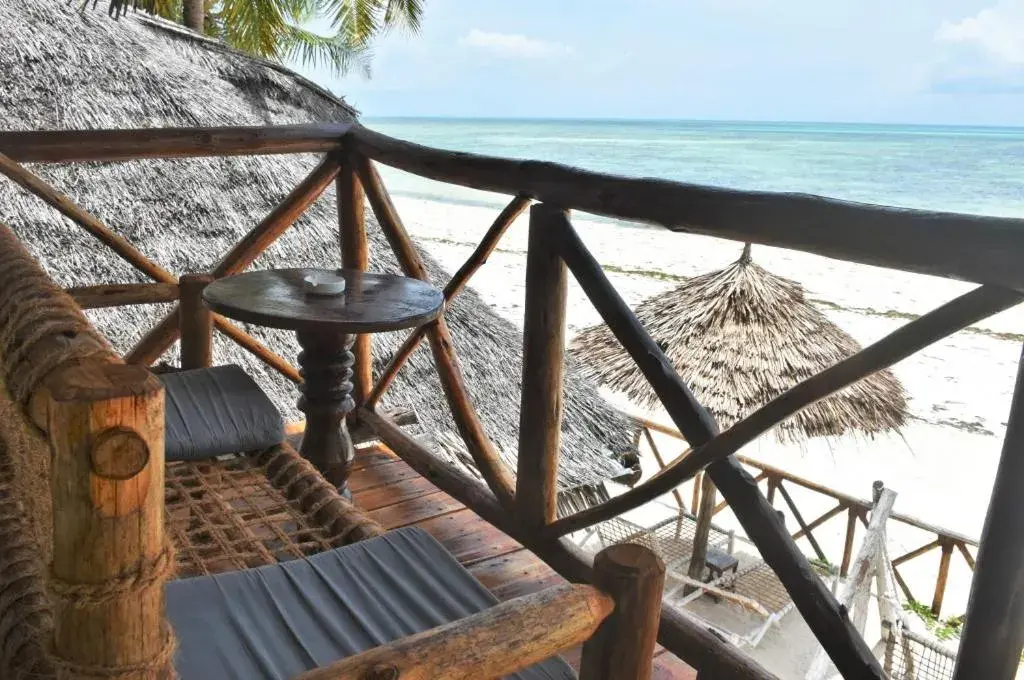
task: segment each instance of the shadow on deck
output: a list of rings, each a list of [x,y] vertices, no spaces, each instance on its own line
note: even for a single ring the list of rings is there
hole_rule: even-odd
[[[348,482],[355,504],[388,530],[415,525],[430,533],[501,601],[533,593],[563,582],[562,578],[531,552],[422,477],[385,447],[377,445],[358,450]],[[696,672],[672,654],[658,646],[652,678],[658,680],[695,680]],[[580,647],[562,655],[578,672],[580,656]]]

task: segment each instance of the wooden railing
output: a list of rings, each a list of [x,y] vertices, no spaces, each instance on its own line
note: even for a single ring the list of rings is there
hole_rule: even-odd
[[[340,196],[341,259],[345,266],[365,269],[367,248],[361,201],[364,194],[406,275],[427,280],[427,272],[374,166],[374,161],[436,180],[513,196],[472,256],[444,289],[448,301],[459,293],[517,215],[533,200],[530,217],[519,465],[515,473],[503,464],[473,407],[444,317],[410,336],[374,385],[366,337],[357,341],[354,378],[361,400],[355,414],[415,469],[524,544],[571,580],[592,580],[591,565],[564,536],[652,501],[705,470],[845,678],[884,678],[879,663],[778,518],[773,507],[735,454],[744,446],[805,407],[957,331],[1024,300],[1024,221],[876,207],[807,196],[726,190],[659,180],[622,178],[543,162],[509,160],[433,149],[393,139],[359,126],[310,125],[259,128],[0,133],[0,170],[67,215],[164,288],[102,291],[113,298],[171,297],[178,280],[22,168],[17,162],[115,161],[136,158],[325,152],[323,163],[208,273],[215,278],[244,270],[335,180]],[[617,293],[570,223],[569,209],[664,225],[669,229],[795,249],[856,262],[967,280],[983,284],[796,386],[722,433]],[[565,285],[570,272],[643,373],[693,451],[621,496],[567,517],[556,518],[553,510],[561,424],[561,361],[564,350]],[[1003,678],[1024,644],[1024,602],[1004,596],[1024,582],[1024,543],[1016,533],[1023,500],[1015,490],[1021,429],[1024,386],[1019,386],[973,585],[957,677]],[[422,338],[427,337],[457,429],[486,482],[485,487],[439,458],[374,408],[397,372]],[[703,678],[767,678],[772,676],[707,630],[673,609],[663,609],[658,641],[700,670]],[[129,361],[147,364],[160,356],[181,332],[180,311],[168,315],[126,356]],[[222,318],[212,318],[217,327],[287,376],[289,364]]]
[[[846,577],[852,561],[858,522],[866,529],[873,500],[858,498],[748,457],[737,454],[737,459],[750,473],[755,483],[763,484],[766,499],[774,508],[779,497],[798,527],[791,535],[794,541],[806,539],[816,558],[826,564],[837,564],[841,576]],[[930,591],[932,613],[938,616],[941,612],[952,558],[957,554],[972,572],[976,566],[973,552],[978,546],[977,540],[931,524],[912,516],[894,512],[889,515],[890,521],[918,530],[929,536],[920,547],[892,557],[890,562],[896,582],[909,601],[928,601],[915,596],[898,568],[939,548],[940,556],[934,588]],[[640,425],[639,436],[643,437],[660,467],[666,468],[666,457],[657,445],[652,432],[685,442],[685,438],[676,430],[642,417],[626,415]],[[814,532],[833,520],[845,519],[842,554],[837,561],[823,549]],[[812,493],[820,499],[828,499],[835,504],[808,522],[788,489],[787,484]],[[671,492],[679,508],[696,516],[700,507],[702,474],[698,474],[694,479],[691,501],[687,504],[678,490]],[[711,515],[716,515],[730,507],[728,501],[724,500],[713,507]]]

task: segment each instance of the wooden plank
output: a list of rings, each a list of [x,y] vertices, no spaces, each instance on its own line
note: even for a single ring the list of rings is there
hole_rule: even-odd
[[[415,524],[420,521],[439,515],[463,509],[464,505],[443,492],[437,492],[422,497],[416,498],[392,505],[367,513],[369,517],[380,524],[386,529],[394,529]]]
[[[131,284],[110,284],[69,288],[65,290],[82,309],[117,307],[132,305],[175,302],[179,296],[179,286],[172,283],[133,283]]]
[[[376,510],[438,492],[437,487],[418,475],[413,470],[409,469],[411,474],[408,478],[393,481],[357,492],[353,492],[353,501],[361,508],[368,511]]]
[[[353,483],[348,485],[353,494],[370,490],[382,486],[417,477],[418,473],[405,463],[397,459],[386,458],[363,466],[358,470],[359,474],[357,478],[353,476]]]
[[[505,600],[541,590],[555,583],[565,581],[557,573],[527,549],[517,551],[474,563],[468,569],[480,582],[500,599]]]
[[[376,445],[372,445],[365,447],[356,449],[356,454],[351,469],[353,473],[362,469],[386,462],[392,462],[400,460],[390,449]]]
[[[471,510],[467,508],[418,522],[417,526],[425,530],[441,543],[459,562],[465,566],[520,550],[523,546],[503,532],[483,520]]]
[[[565,262],[560,257],[552,239],[551,221],[567,220],[567,215],[564,210],[537,203],[530,210],[529,241],[526,268],[526,294],[524,318],[522,380],[515,504],[515,512],[526,527],[540,528],[557,518],[558,473],[563,409],[562,402],[568,280]]]
[[[627,178],[545,162],[504,159],[435,149],[395,139],[356,125],[352,131],[358,151],[382,163],[432,179],[508,195],[520,194],[563,207],[628,220],[659,224],[673,230],[799,250],[843,260],[1024,290],[1024,275],[1016,255],[1024,250],[1024,220],[882,207],[806,195],[734,190],[647,178]]]
[[[350,125],[346,123],[311,123],[307,124],[268,126],[185,128],[153,128],[112,130],[8,131],[0,132],[0,151],[21,162],[119,161],[143,158],[172,158],[218,156],[286,154],[330,151],[338,148]]]

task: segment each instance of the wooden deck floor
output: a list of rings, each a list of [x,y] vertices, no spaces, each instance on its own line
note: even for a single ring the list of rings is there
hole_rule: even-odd
[[[565,582],[562,578],[529,551],[423,478],[391,452],[383,447],[370,447],[358,451],[349,482],[355,504],[388,529],[416,525],[430,533],[452,553],[478,580],[501,600],[507,600]],[[695,680],[696,673],[672,654],[659,647],[652,676],[658,680]],[[580,649],[563,655],[578,671]]]

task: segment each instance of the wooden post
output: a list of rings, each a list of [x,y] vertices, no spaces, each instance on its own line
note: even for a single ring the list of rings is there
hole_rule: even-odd
[[[565,319],[567,295],[567,268],[552,243],[552,220],[565,219],[566,211],[539,203],[531,208],[526,273],[526,297],[523,339],[523,362],[517,481],[515,501],[517,515],[527,527],[542,527],[556,519],[557,477],[562,419],[563,367],[565,343]]]
[[[689,578],[699,581],[703,581],[704,572],[711,526],[717,499],[717,489],[710,475],[704,474],[702,478],[700,505],[696,520],[696,525],[694,530],[693,549],[688,569]],[[688,586],[685,591],[690,592],[693,588]]]
[[[636,544],[618,544],[599,552],[594,561],[594,584],[604,592],[610,594],[615,601],[615,610],[601,625],[593,637],[584,644],[580,670],[580,680],[648,680],[652,677],[653,657],[658,632],[660,608],[665,576],[665,566],[661,559],[651,550]]]
[[[188,274],[181,276],[179,284],[180,291],[179,322],[181,333],[181,368],[186,370],[210,367],[212,363],[213,351],[212,339],[213,323],[213,313],[204,303],[202,297],[205,287],[214,280],[212,276],[204,274]]]
[[[368,246],[365,223],[364,194],[355,165],[347,154],[342,159],[341,168],[336,181],[342,267],[366,272],[368,268]],[[356,337],[352,352],[356,361],[353,366],[353,397],[357,407],[365,402],[373,386],[372,363],[372,334],[361,334]]]
[[[171,570],[173,558],[166,550],[164,535],[164,397],[161,383],[142,366],[85,361],[49,376],[44,387],[48,400],[47,428],[52,446],[51,488],[53,504],[53,586],[55,597],[54,654],[80,670],[68,674],[69,678],[106,676],[113,667],[136,666],[143,670],[116,676],[125,680],[169,679],[172,675],[170,653],[172,648],[165,622],[163,584]]]
[[[854,507],[850,506],[848,510],[847,524],[844,545],[844,549],[840,569],[840,576],[845,578],[847,576],[851,562],[857,522],[857,513]]]
[[[941,543],[941,554],[940,561],[931,610],[934,615],[938,617],[941,611],[949,570],[951,558],[954,547],[953,543],[947,539],[943,539]]]
[[[704,477],[704,472],[702,471],[696,474],[693,479],[693,487],[691,503],[691,513],[695,516],[698,514],[701,491]]]

